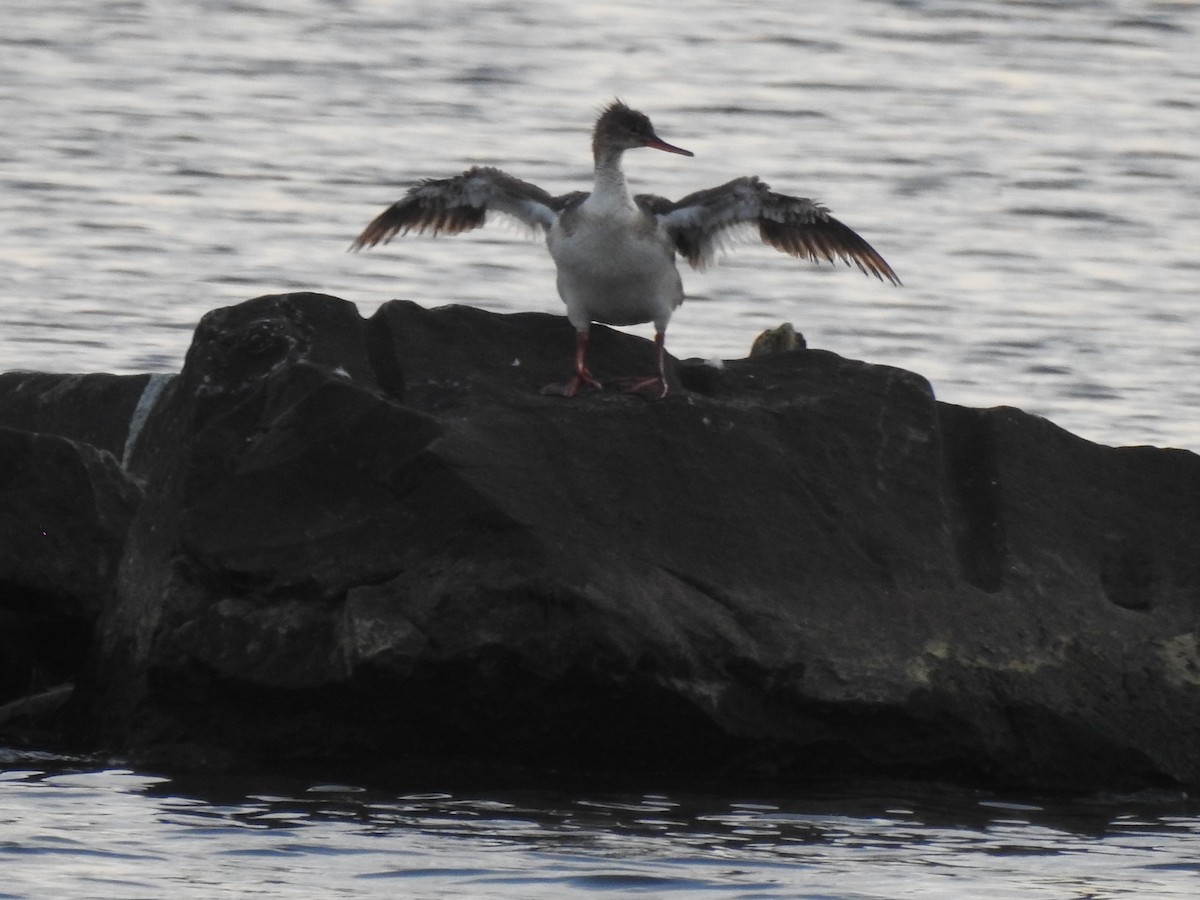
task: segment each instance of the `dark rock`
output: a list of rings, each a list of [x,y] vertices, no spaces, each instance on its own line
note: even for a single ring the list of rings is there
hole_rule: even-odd
[[[45,712],[47,705],[17,700],[72,679],[83,663],[98,614],[111,589],[126,532],[141,492],[119,466],[140,406],[168,376],[65,375],[27,372],[0,373],[0,704],[11,701],[7,724]]]
[[[123,376],[104,374],[58,374],[27,372],[0,372],[0,426],[31,432],[57,435],[107,451],[122,460],[134,413],[148,386],[170,377],[145,375]]]
[[[0,428],[0,703],[72,678],[79,668],[91,639],[93,626],[110,593],[128,527],[141,492],[122,471],[110,453],[61,437]]]
[[[129,462],[146,486],[77,709],[88,735],[113,747],[177,762],[249,765],[444,759],[566,769],[811,777],[856,773],[984,779],[1029,785],[1200,784],[1200,638],[1200,460],[1182,451],[1094,446],[1017,409],[971,410],[938,403],[918,375],[801,349],[728,364],[671,363],[672,394],[656,404],[608,390],[566,400],[537,393],[569,372],[573,334],[563,319],[389,303],[364,322],[350,304],[320,295],[280,295],[213,312],[202,321],[183,372],[162,394]],[[645,341],[597,327],[589,353],[598,377],[651,370],[653,353]]]
[[[14,734],[19,733],[24,737],[40,740],[54,740],[58,735],[53,731],[39,728],[43,722],[53,722],[59,711],[73,693],[73,685],[61,684],[52,688],[28,695],[0,706],[0,733],[4,733],[6,742],[11,741]]]

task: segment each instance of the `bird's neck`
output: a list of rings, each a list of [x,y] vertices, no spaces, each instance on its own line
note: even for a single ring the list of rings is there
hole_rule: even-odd
[[[594,175],[593,196],[611,203],[632,207],[633,204],[621,165],[623,151],[597,146],[594,150],[595,164]]]

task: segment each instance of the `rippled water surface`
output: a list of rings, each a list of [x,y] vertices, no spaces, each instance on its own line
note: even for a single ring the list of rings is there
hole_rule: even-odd
[[[708,274],[684,272],[689,300],[673,320],[667,345],[678,356],[741,357],[760,329],[790,320],[817,347],[926,374],[943,400],[979,406],[1016,404],[1097,441],[1200,447],[1200,7],[1194,2],[1102,2],[693,0],[685,3],[475,2],[57,0],[54,4],[0,1],[0,367],[64,371],[176,371],[202,313],[264,293],[315,289],[350,299],[367,315],[389,298],[561,313],[545,249],[499,227],[451,239],[407,238],[370,253],[346,254],[350,240],[412,181],[488,162],[558,192],[588,186],[588,132],[597,107],[616,94],[650,113],[664,138],[695,151],[695,159],[641,152],[626,158],[633,188],[673,196],[753,173],[783,191],[818,198],[878,247],[906,282],[902,290],[746,245]],[[1197,896],[1200,823],[1196,804],[1168,796],[1068,802],[957,792],[852,789],[798,797],[502,792],[409,794],[321,784],[190,785],[118,769],[78,768],[0,757],[0,898],[423,897],[529,898],[598,893],[608,896],[880,898],[1092,898]]]
[[[983,792],[897,785],[846,787],[799,796],[587,793],[538,790],[459,793],[383,791],[342,784],[306,784],[273,779],[179,782],[120,769],[68,768],[10,756],[0,771],[0,898],[212,898],[415,897],[524,898],[662,896],[685,898],[878,898],[1107,900],[1113,898],[1195,897],[1200,869],[1200,805],[1175,795],[1015,801]]]
[[[759,329],[791,320],[815,347],[922,372],[943,399],[973,405],[1017,404],[1097,441],[1200,447],[1200,261],[1200,9],[1195,2],[1003,2],[999,0],[809,3],[721,0],[651,4],[495,0],[475,3],[68,0],[42,5],[0,0],[0,368],[128,372],[177,370],[200,314],[262,293],[314,289],[345,297],[368,315],[389,298],[560,313],[545,249],[497,226],[454,239],[408,238],[367,254],[346,254],[348,242],[413,180],[489,162],[556,192],[588,186],[590,124],[598,105],[617,94],[650,113],[664,138],[696,151],[695,159],[641,152],[627,158],[633,187],[671,196],[756,173],[780,190],[821,199],[880,250],[905,280],[903,290],[747,245],[710,273],[684,273],[690,298],[672,323],[667,345],[678,356],[742,356]]]

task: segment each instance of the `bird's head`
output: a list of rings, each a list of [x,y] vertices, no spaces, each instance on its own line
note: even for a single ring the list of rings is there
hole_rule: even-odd
[[[602,111],[595,124],[593,139],[593,146],[598,157],[604,151],[620,151],[646,147],[687,156],[694,156],[692,152],[667,143],[658,137],[648,116],[631,108],[619,100],[615,100]]]

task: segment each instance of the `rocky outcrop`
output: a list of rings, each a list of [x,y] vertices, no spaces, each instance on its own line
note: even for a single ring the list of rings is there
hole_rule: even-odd
[[[385,763],[409,759],[627,773],[648,772],[800,778],[859,773],[989,780],[1028,785],[1200,784],[1200,459],[1184,451],[1096,446],[1015,409],[973,410],[939,403],[919,375],[804,349],[714,366],[672,361],[670,395],[659,403],[607,390],[566,400],[537,393],[569,368],[572,330],[561,318],[389,303],[365,321],[349,303],[316,294],[264,297],[204,317],[181,375],[166,385],[129,449],[127,469],[144,487],[73,709],[87,740],[178,764]],[[598,327],[589,352],[598,378],[650,369],[647,342]]]
[[[109,597],[128,528],[141,493],[110,453],[89,444],[56,435],[0,427],[0,704],[74,679],[88,649],[96,619]],[[86,429],[85,417],[58,420],[67,426]],[[16,404],[5,409],[5,419],[18,420]],[[11,384],[9,376],[0,376],[0,391]]]

